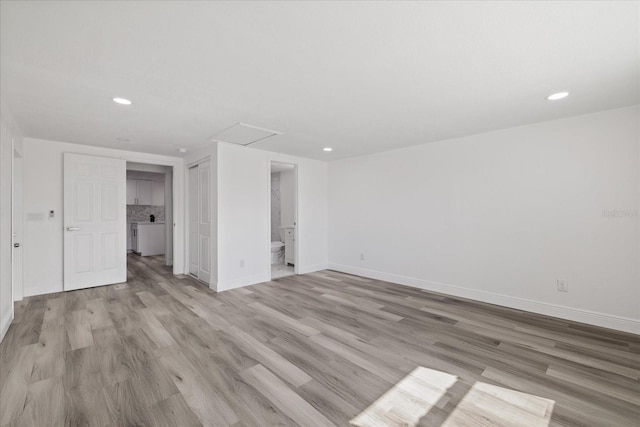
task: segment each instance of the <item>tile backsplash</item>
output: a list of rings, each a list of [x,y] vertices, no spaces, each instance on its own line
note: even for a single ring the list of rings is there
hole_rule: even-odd
[[[127,205],[127,222],[148,222],[150,219],[150,215],[154,214],[156,222],[164,222],[165,216],[164,206],[142,205]]]

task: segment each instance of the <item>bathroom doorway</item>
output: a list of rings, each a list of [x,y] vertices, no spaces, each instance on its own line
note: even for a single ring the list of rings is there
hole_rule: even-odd
[[[296,274],[298,269],[297,220],[298,193],[297,176],[297,165],[288,163],[276,162],[271,162],[270,167],[270,252],[271,277],[272,280]]]

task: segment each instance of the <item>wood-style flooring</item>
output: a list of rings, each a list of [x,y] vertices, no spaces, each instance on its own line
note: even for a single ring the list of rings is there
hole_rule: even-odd
[[[291,277],[216,294],[192,278],[173,276],[160,257],[129,256],[128,283],[27,298],[16,304],[16,317],[0,347],[0,426],[349,426],[458,426],[521,425],[640,426],[640,336],[633,335],[446,296],[399,285],[328,271]]]

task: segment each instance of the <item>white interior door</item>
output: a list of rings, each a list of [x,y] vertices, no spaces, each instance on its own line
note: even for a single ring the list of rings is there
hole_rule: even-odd
[[[199,263],[198,278],[204,282],[209,283],[210,277],[210,243],[211,219],[210,208],[211,204],[210,187],[210,164],[208,160],[198,165],[199,187],[199,216],[198,231],[199,253]]]
[[[189,224],[189,273],[197,277],[199,272],[199,244],[198,240],[199,232],[199,190],[198,165],[189,168]]]
[[[64,291],[122,282],[126,282],[126,160],[119,159],[64,153]]]

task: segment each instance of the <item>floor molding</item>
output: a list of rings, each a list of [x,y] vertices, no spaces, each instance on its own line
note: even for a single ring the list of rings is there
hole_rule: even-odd
[[[640,335],[640,320],[623,317],[587,310],[516,297],[431,281],[345,265],[329,263],[328,268],[336,271],[399,284],[470,299],[559,318],[588,324]]]
[[[13,321],[13,310],[12,310],[8,313],[7,314],[6,319],[2,319],[0,322],[0,343],[3,340],[7,332]]]
[[[246,276],[240,277],[223,283],[215,282],[215,288],[212,286],[209,287],[217,292],[219,292],[239,288],[269,281],[269,277],[264,274],[257,274],[259,275]]]
[[[317,264],[313,265],[301,265],[299,268],[299,272],[296,274],[305,274],[314,272],[324,270],[328,268],[328,264]]]

